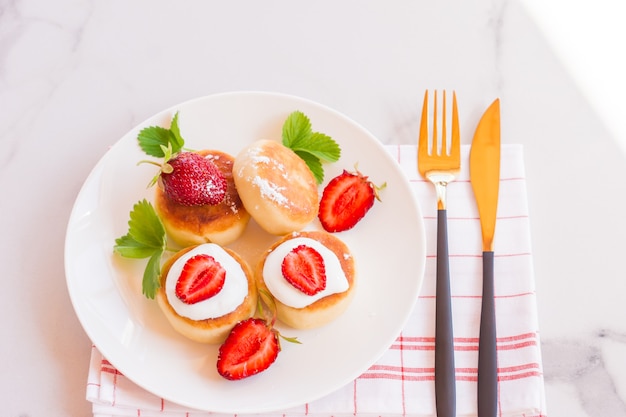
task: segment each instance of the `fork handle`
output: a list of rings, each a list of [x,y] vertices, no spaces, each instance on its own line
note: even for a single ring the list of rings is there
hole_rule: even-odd
[[[437,260],[436,283],[435,356],[435,387],[437,417],[454,417],[456,412],[455,364],[450,287],[447,222],[447,213],[445,209],[438,209],[437,236]]]
[[[498,391],[497,370],[496,327],[494,297],[494,251],[485,251],[483,254],[483,287],[479,342],[478,375],[478,417],[495,417],[497,412],[497,399]]]

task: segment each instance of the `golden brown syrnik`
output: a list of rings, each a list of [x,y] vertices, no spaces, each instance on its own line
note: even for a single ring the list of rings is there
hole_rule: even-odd
[[[276,302],[278,319],[291,327],[303,329],[320,327],[331,322],[344,313],[351,302],[356,290],[357,276],[354,258],[346,244],[334,235],[323,231],[302,231],[285,236],[270,247],[254,270],[257,285],[260,291],[267,291],[273,295]],[[328,295],[322,293],[316,294],[317,298],[310,297],[305,294],[296,295],[296,303],[289,293],[296,292],[286,287],[289,300],[281,299],[281,295],[275,291],[271,282],[281,281],[281,272],[277,265],[269,265],[268,263],[277,261],[270,259],[279,249],[285,245],[299,245],[302,244],[310,245],[316,248],[323,247],[324,259],[328,283],[327,285],[334,287],[328,289]],[[338,280],[336,285],[331,280]],[[342,285],[341,280],[346,280]]]
[[[157,293],[156,298],[161,309],[169,322],[177,332],[188,338],[198,342],[215,344],[223,342],[230,331],[238,322],[252,316],[256,310],[257,304],[257,290],[252,271],[246,262],[238,254],[231,250],[214,244],[206,244],[198,246],[191,246],[176,253],[164,263],[160,276],[160,287]],[[172,288],[185,274],[184,268],[185,258],[195,252],[208,253],[216,258],[226,270],[226,280],[237,280],[238,282],[225,283],[223,288],[217,295],[192,305],[188,305],[178,297]],[[215,311],[213,303],[217,303],[217,296],[221,298],[219,302],[224,305],[234,303],[234,307],[228,311],[222,311],[216,314],[201,314],[207,311]],[[176,271],[170,272],[177,262],[182,263]]]
[[[182,247],[208,242],[212,242],[222,245],[228,245],[241,236],[245,229],[250,217],[240,198],[232,175],[234,158],[227,153],[215,150],[204,150],[196,152],[211,161],[218,167],[225,179],[227,184],[225,196],[220,203],[213,205],[208,204],[204,205],[186,206],[173,201],[164,191],[162,187],[156,187],[155,198],[155,208],[165,227],[169,237]]]

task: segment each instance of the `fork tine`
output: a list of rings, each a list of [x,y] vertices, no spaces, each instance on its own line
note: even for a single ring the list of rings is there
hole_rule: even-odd
[[[446,117],[447,113],[446,98],[446,90],[443,90],[442,116],[441,141],[441,151],[440,155],[444,156],[448,156],[447,147],[447,121]]]
[[[444,89],[440,98],[437,90],[431,90],[431,95],[427,89],[424,96],[419,133],[418,152],[418,170],[423,177],[427,178],[429,173],[448,171],[454,175],[458,174],[460,167],[460,135],[456,94],[452,90],[452,115],[446,107],[449,100],[449,94]],[[432,126],[428,124],[432,116]],[[429,113],[429,100],[432,107]],[[451,126],[447,124],[452,117]],[[438,102],[444,102],[441,107]]]
[[[421,118],[419,138],[418,145],[418,155],[428,155],[428,125],[427,121],[428,115],[428,90],[426,90],[424,95],[424,99]]]
[[[437,90],[434,90],[433,99],[433,118],[432,133],[432,137],[431,150],[430,155],[438,155],[438,126],[437,119],[438,109],[437,100],[438,94]]]
[[[460,163],[460,135],[458,114],[456,94],[453,89],[452,127],[451,143],[451,147],[450,156]]]

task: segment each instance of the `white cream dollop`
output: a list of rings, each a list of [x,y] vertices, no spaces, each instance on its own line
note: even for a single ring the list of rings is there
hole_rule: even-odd
[[[263,279],[268,289],[276,299],[288,306],[296,308],[303,308],[328,295],[344,292],[350,287],[340,262],[335,253],[322,244],[318,241],[307,237],[297,237],[283,242],[267,255],[263,269]],[[325,289],[312,296],[307,295],[296,288],[285,279],[282,273],[282,263],[285,256],[293,249],[302,244],[309,246],[313,248],[320,253],[324,261],[327,280]]]
[[[198,246],[186,253],[174,262],[169,271],[165,283],[165,291],[168,302],[179,315],[195,320],[200,320],[219,317],[234,311],[244,300],[248,293],[248,282],[244,271],[239,262],[224,250],[221,246],[211,243],[207,243]],[[176,285],[185,264],[189,259],[198,254],[206,254],[212,256],[226,271],[225,281],[222,289],[212,297],[194,304],[187,304],[181,301],[176,295]]]

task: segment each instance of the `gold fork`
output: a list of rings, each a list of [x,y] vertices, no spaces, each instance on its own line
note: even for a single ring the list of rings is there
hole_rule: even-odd
[[[454,417],[456,412],[455,364],[450,289],[447,229],[446,187],[460,172],[460,139],[457,104],[455,91],[453,95],[450,148],[448,153],[446,113],[446,91],[442,94],[441,140],[438,140],[437,109],[437,91],[434,92],[433,111],[432,141],[429,148],[428,121],[428,89],[424,96],[418,146],[418,169],[421,175],[434,184],[436,190],[438,215],[437,220],[436,324],[435,359],[435,390],[437,414],[440,417]]]

